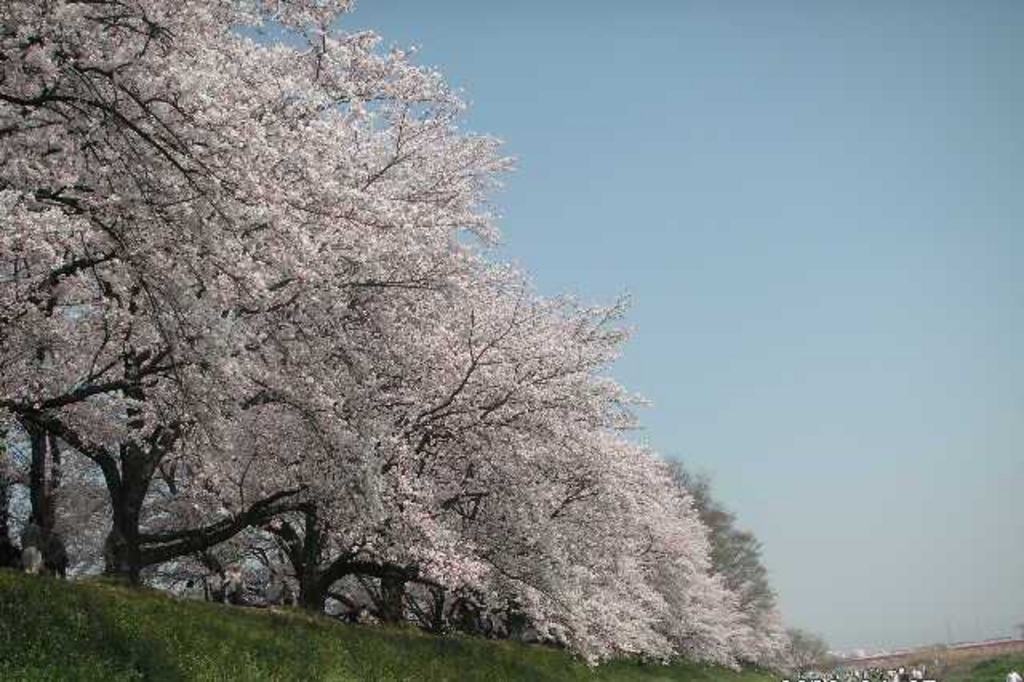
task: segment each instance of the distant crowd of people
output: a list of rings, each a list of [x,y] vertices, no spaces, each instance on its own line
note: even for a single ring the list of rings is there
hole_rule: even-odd
[[[830,674],[812,673],[806,673],[800,677],[804,680],[819,680],[833,682],[935,682],[935,680],[927,678],[927,667],[922,664],[910,668],[904,667],[889,669],[873,667],[869,668],[845,668]],[[1019,679],[1012,682],[1024,682]]]
[[[932,682],[931,680],[925,681],[926,670],[926,666],[922,665],[908,669],[904,667],[900,667],[895,670],[891,670],[887,671],[887,678],[888,682]]]

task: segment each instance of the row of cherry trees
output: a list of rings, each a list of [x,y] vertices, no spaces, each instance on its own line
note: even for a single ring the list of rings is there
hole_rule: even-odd
[[[622,304],[596,308],[536,295],[521,273],[495,262],[486,249],[497,234],[486,200],[508,163],[492,139],[459,131],[463,104],[436,72],[414,65],[403,52],[382,50],[374,34],[337,31],[344,0],[12,0],[0,6],[0,422],[10,448],[0,463],[0,544],[11,548],[7,514],[19,481],[24,484],[30,524],[49,538],[65,537],[74,571],[102,570],[130,581],[173,586],[182,575],[222,572],[225,554],[245,555],[295,587],[301,605],[314,610],[356,609],[364,599],[382,621],[416,618],[429,628],[518,633],[563,644],[591,659],[627,654],[733,662],[771,660],[782,644],[773,608],[754,620],[711,563],[708,535],[685,488],[653,454],[624,437],[636,399],[601,374],[623,345]],[[258,40],[257,28],[268,23],[288,41]],[[15,449],[25,450],[24,473],[16,464]]]

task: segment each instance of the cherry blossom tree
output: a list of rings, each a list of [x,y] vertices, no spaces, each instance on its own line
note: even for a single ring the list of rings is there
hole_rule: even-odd
[[[710,573],[707,542],[701,522],[652,454],[625,441],[619,432],[633,423],[629,410],[635,399],[598,373],[615,357],[626,334],[615,326],[623,308],[585,309],[563,300],[547,301],[534,297],[520,279],[506,271],[490,272],[467,287],[409,301],[407,312],[434,305],[457,314],[408,314],[402,327],[410,332],[391,365],[385,400],[366,412],[380,416],[368,481],[375,503],[340,511],[327,490],[315,511],[307,510],[299,525],[285,519],[271,528],[281,537],[308,607],[321,609],[335,582],[352,575],[377,578],[382,619],[402,618],[405,590],[412,585],[434,602],[432,621],[463,618],[468,612],[502,611],[524,617],[542,638],[564,643],[594,659],[621,654],[671,655],[682,650],[696,658],[732,661],[729,640],[740,629],[730,594]],[[419,330],[407,322],[411,318],[431,322]]]
[[[287,335],[316,333],[337,309],[354,310],[344,322],[358,322],[363,290],[422,286],[444,275],[458,232],[490,233],[490,218],[480,203],[493,173],[504,167],[491,140],[460,135],[453,125],[462,107],[436,73],[410,65],[402,53],[380,54],[374,35],[332,35],[325,30],[345,3],[254,3],[74,2],[8,2],[3,9],[3,77],[0,87],[2,253],[6,267],[0,357],[4,367],[1,405],[25,424],[57,437],[101,466],[114,504],[107,570],[137,579],[140,567],[200,548],[278,511],[283,490],[251,503],[245,514],[185,536],[181,530],[145,535],[137,525],[153,478],[168,459],[191,459],[196,475],[216,479],[229,458],[212,456],[242,406],[267,400],[274,382],[265,375],[276,342]],[[307,48],[259,45],[236,29],[270,17],[305,36]],[[321,386],[321,396],[340,387]]]
[[[355,606],[366,596],[381,620],[396,621],[417,613],[435,629],[533,630],[536,638],[565,645],[592,661],[619,655],[750,661],[761,642],[737,592],[714,569],[708,535],[690,497],[653,453],[628,438],[638,400],[605,375],[628,335],[621,325],[624,303],[599,308],[537,295],[523,275],[494,261],[486,246],[497,236],[487,197],[509,165],[493,139],[460,131],[463,104],[435,71],[414,64],[407,52],[383,49],[376,35],[336,30],[348,2],[248,0],[10,0],[0,9],[0,430],[21,429],[32,443],[32,511],[49,530],[66,523],[93,524],[98,509],[111,515],[102,558],[106,571],[138,584],[147,570],[156,584],[171,585],[182,570],[228,573],[216,551],[261,557],[261,564],[296,581],[301,605],[320,612],[330,600]],[[105,487],[105,503],[60,507],[51,494]],[[86,459],[73,474],[45,465],[67,454]],[[266,25],[288,40],[258,37]]]
[[[783,654],[787,640],[776,606],[776,597],[769,583],[767,571],[762,562],[760,543],[752,532],[737,528],[735,515],[729,511],[712,495],[710,479],[706,476],[695,475],[680,463],[673,461],[668,464],[674,482],[691,496],[701,520],[708,529],[712,570],[735,597],[742,621],[741,633],[735,637],[735,647],[741,660],[766,665],[774,665]]]

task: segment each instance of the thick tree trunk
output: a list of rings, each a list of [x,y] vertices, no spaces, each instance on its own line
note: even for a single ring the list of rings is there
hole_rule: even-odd
[[[299,583],[299,605],[306,610],[320,614],[325,610],[327,593],[330,585],[326,585],[322,571],[324,530],[315,508],[309,508],[304,513],[304,531],[298,565],[293,564]]]
[[[404,601],[406,580],[397,574],[385,574],[380,579],[381,601],[381,620],[386,623],[399,623],[404,621],[405,611]]]
[[[9,489],[5,481],[0,481],[0,567],[12,568],[17,567],[19,563],[20,553],[12,541],[10,536],[9,527]]]
[[[446,629],[445,616],[445,601],[446,593],[444,588],[438,587],[430,588],[431,600],[430,623],[430,630],[435,633],[442,633]]]
[[[317,571],[308,571],[302,577],[299,583],[299,597],[298,602],[300,607],[312,613],[321,613],[325,612],[327,595],[319,575]]]
[[[6,431],[0,431],[0,567],[12,568],[18,566],[20,553],[11,540],[9,522],[10,488],[11,482],[8,477],[9,471],[8,466],[6,444]]]
[[[57,439],[52,435],[48,435],[47,440],[50,465],[49,479],[45,487],[46,491],[46,499],[44,513],[42,520],[44,532],[48,535],[52,535],[56,532],[57,510],[62,479],[62,460],[60,448]]]
[[[527,627],[529,623],[527,617],[520,609],[518,604],[513,601],[508,606],[506,610],[506,621],[509,639],[522,640],[526,632]]]
[[[146,447],[135,440],[120,444],[118,452],[120,471],[103,469],[112,505],[112,527],[104,545],[105,574],[126,580],[133,585],[139,585],[142,563],[140,540],[140,523],[143,504],[157,467],[165,452],[160,446],[162,430],[158,429],[146,441]],[[132,351],[125,360],[125,377],[135,376],[139,368],[139,357]],[[132,430],[142,429],[144,423],[137,408],[129,408],[128,413],[128,427]],[[124,391],[127,397],[142,401],[145,397],[140,387]],[[130,305],[133,311],[136,304],[134,290]]]
[[[4,474],[2,461],[0,464],[0,544],[10,543],[10,517],[9,513],[10,499],[10,484]],[[1,458],[3,453],[0,453]]]
[[[64,577],[68,567],[68,557],[64,542],[56,532],[58,492],[61,480],[61,455],[57,438],[35,423],[23,422],[29,436],[31,452],[29,475],[29,488],[31,509],[28,523],[22,537],[22,550],[33,546],[41,552],[47,572]]]
[[[135,444],[128,444],[121,447],[121,474],[114,480],[106,478],[112,505],[112,526],[104,545],[105,574],[126,580],[133,585],[138,585],[143,564],[140,543],[140,523],[142,507],[157,464],[162,457],[157,447],[151,447],[148,452]]]
[[[322,569],[323,551],[323,531],[315,505],[305,504],[299,508],[303,515],[302,534],[288,520],[282,520],[279,524],[264,526],[276,535],[293,571],[299,586],[297,601],[299,606],[310,612],[321,613],[325,610],[327,596],[330,584]]]
[[[124,580],[133,585],[139,585],[142,565],[139,541],[139,510],[122,498],[113,500],[113,522],[104,544],[104,574]]]
[[[30,447],[29,494],[31,507],[29,519],[29,523],[38,526],[41,530],[46,530],[46,520],[50,515],[47,509],[48,498],[46,480],[47,446],[48,441],[46,432],[33,424],[25,423],[25,428],[29,437]]]

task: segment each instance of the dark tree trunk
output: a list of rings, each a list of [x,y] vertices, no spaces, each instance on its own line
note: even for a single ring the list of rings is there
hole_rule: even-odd
[[[47,439],[50,462],[50,470],[49,479],[45,487],[46,495],[44,514],[42,519],[44,532],[48,535],[52,535],[56,531],[57,511],[59,499],[59,493],[62,482],[62,460],[60,448],[57,439],[52,435],[48,435]]]
[[[301,506],[303,521],[301,534],[291,522],[284,520],[275,525],[265,525],[265,528],[277,536],[280,547],[287,557],[298,583],[299,589],[297,604],[304,609],[311,612],[320,613],[325,610],[329,585],[322,572],[323,548],[323,530],[315,505],[306,504]]]
[[[143,503],[151,483],[154,471],[162,456],[160,449],[154,446],[147,451],[135,444],[121,445],[120,456],[121,464],[119,476],[106,478],[112,505],[112,526],[104,545],[105,574],[126,580],[133,585],[139,584],[143,565],[140,543],[140,522]]]
[[[22,536],[22,550],[32,545],[41,552],[47,572],[64,578],[68,567],[68,557],[64,542],[56,532],[58,493],[61,482],[61,454],[57,438],[35,423],[22,422],[29,436],[31,451],[29,475],[29,487],[31,510],[28,524]],[[49,473],[46,467],[49,462]]]
[[[113,500],[113,522],[104,544],[104,571],[106,575],[122,579],[133,585],[140,585],[141,567],[141,554],[139,544],[138,511],[122,498]]]
[[[406,582],[403,576],[393,573],[387,573],[380,578],[381,601],[381,620],[386,623],[401,623],[404,619],[405,611],[404,604],[405,588]]]
[[[118,452],[119,472],[115,466],[111,472],[104,468],[104,473],[112,505],[112,526],[104,545],[105,574],[126,580],[133,585],[139,585],[142,566],[140,535],[140,524],[143,505],[157,467],[163,457],[164,451],[161,447],[163,429],[157,429],[146,441],[146,447],[135,440],[120,444]],[[127,426],[133,431],[141,430],[145,425],[139,409],[129,408]],[[132,350],[125,361],[125,377],[135,377],[139,369],[139,357]],[[137,387],[124,391],[127,397],[141,401],[145,399],[143,391]],[[134,293],[129,306],[133,311],[136,304]]]
[[[518,640],[522,640],[526,632],[527,627],[529,623],[527,617],[520,609],[518,604],[513,601],[508,606],[506,610],[506,622],[509,638]]]
[[[303,580],[299,582],[299,606],[312,613],[323,613],[327,606],[327,593],[323,588],[321,581],[316,577],[310,577],[310,580]]]
[[[430,588],[431,597],[430,626],[430,630],[435,633],[442,633],[446,629],[445,620],[445,599],[446,593],[444,588],[438,587]]]
[[[128,494],[120,493],[112,498],[112,526],[104,543],[104,574],[123,579],[134,585],[140,584],[141,554],[139,544],[139,508],[130,501]]]
[[[322,572],[324,529],[315,508],[310,508],[304,511],[304,533],[299,554],[300,560],[297,565],[293,564],[299,584],[299,606],[308,611],[321,613],[325,610],[327,593],[330,586],[326,584]]]
[[[29,523],[37,526],[45,531],[46,525],[46,519],[51,516],[47,509],[48,502],[46,474],[47,448],[48,439],[46,432],[33,424],[27,423],[24,426],[29,437],[31,454],[29,474],[29,493],[31,508],[29,519]]]
[[[10,488],[11,482],[8,478],[8,468],[6,444],[6,431],[0,431],[0,567],[14,568],[19,564],[20,553],[11,540],[9,522]]]

